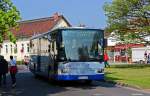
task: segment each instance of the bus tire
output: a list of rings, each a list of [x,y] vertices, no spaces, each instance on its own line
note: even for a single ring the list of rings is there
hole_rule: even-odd
[[[92,80],[85,80],[85,84],[91,84],[92,82]]]
[[[39,75],[35,73],[34,72],[34,77],[35,79],[39,78]]]

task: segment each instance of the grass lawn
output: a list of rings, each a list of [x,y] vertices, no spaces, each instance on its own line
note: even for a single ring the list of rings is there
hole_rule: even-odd
[[[112,81],[119,82],[131,85],[132,86],[139,87],[145,89],[150,89],[150,67],[135,67],[130,68],[106,68],[105,70],[106,76],[106,80],[110,80]]]

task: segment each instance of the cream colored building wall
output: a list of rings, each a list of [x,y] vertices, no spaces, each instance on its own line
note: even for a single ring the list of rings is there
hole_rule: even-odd
[[[58,28],[65,27],[69,27],[67,23],[62,19],[53,27],[53,29],[51,30]]]
[[[29,56],[28,48],[29,46],[29,39],[21,39],[17,41],[16,44],[14,44],[8,41],[4,41],[2,45],[1,52],[0,54],[4,56],[5,59],[9,61],[10,59],[9,60],[10,55],[14,56],[14,57],[17,61],[21,61],[24,57],[25,56]],[[22,46],[24,47],[24,52],[21,52]],[[15,53],[14,51],[17,46],[17,52]],[[8,50],[8,52],[5,51]],[[6,47],[7,45],[7,49]]]

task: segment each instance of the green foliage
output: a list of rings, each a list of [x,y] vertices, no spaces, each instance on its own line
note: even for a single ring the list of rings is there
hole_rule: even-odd
[[[126,39],[129,40],[129,38],[132,42],[133,40],[137,41],[137,39],[139,40],[143,40],[143,35],[147,35],[150,34],[150,0],[113,0],[112,3],[107,3],[104,5],[104,9],[107,17],[108,17],[108,27],[106,29],[107,32],[115,32],[116,35],[118,35],[120,40],[123,41]]]
[[[20,14],[19,12],[16,8],[12,3],[10,0],[0,0],[0,42],[1,44],[6,37],[7,37],[9,38],[11,42],[15,43],[16,41],[15,37],[14,36],[10,30],[13,28],[15,28],[17,25],[17,21],[20,20]]]
[[[132,52],[131,48],[128,48],[127,51],[128,56],[131,58],[132,56]]]

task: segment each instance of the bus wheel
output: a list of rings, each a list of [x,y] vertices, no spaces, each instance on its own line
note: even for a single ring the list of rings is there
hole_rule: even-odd
[[[91,84],[92,82],[92,80],[85,80],[85,84]]]
[[[37,78],[35,79],[39,78],[39,75],[34,73],[34,78]]]

